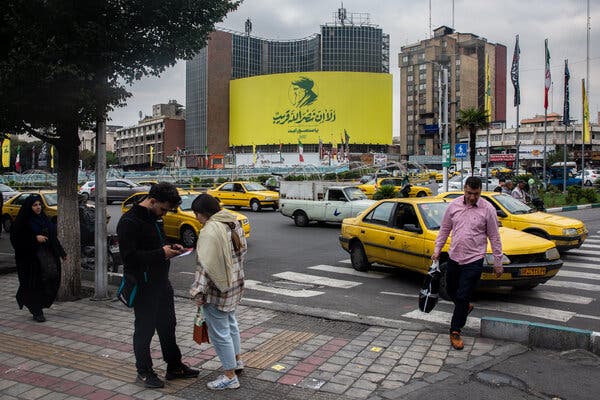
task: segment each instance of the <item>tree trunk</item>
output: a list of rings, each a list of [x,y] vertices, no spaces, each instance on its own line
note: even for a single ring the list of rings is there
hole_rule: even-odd
[[[58,300],[68,301],[80,298],[81,293],[81,260],[79,214],[78,210],[77,191],[79,148],[78,128],[76,123],[58,126],[57,131],[61,138],[56,148],[58,154],[57,171],[58,206],[58,236],[67,254],[67,260],[62,263],[62,272],[61,285],[58,295]]]
[[[471,172],[471,176],[475,175],[474,174],[474,169],[476,154],[476,129],[471,127],[470,132],[469,144],[470,150],[470,156]]]

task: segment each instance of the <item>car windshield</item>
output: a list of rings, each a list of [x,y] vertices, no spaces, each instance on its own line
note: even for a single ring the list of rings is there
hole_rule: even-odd
[[[426,226],[430,230],[439,230],[441,225],[444,214],[446,210],[450,203],[444,202],[436,202],[434,203],[430,203],[418,204],[418,208]]]
[[[359,188],[355,187],[349,187],[344,189],[344,191],[348,199],[353,200],[361,200],[368,199],[367,197]]]
[[[0,191],[5,192],[13,191],[13,189],[6,185],[2,184],[0,184]]]
[[[492,197],[495,199],[505,208],[512,214],[524,214],[532,212],[533,210],[532,208],[511,196],[504,194],[500,194]]]
[[[47,193],[42,195],[44,196],[47,206],[56,206],[57,204],[58,199],[57,198],[57,193]]]
[[[247,191],[267,191],[268,189],[261,184],[257,183],[246,183],[245,186]]]
[[[180,206],[180,207],[182,211],[191,211],[191,207],[192,203],[196,197],[197,196],[187,195],[180,195],[182,202]]]

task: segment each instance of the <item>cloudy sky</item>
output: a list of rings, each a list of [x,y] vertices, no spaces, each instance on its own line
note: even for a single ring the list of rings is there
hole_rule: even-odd
[[[544,38],[549,39],[553,88],[549,109],[562,114],[564,61],[568,58],[571,77],[571,118],[581,120],[581,79],[586,77],[586,30],[587,0],[454,0],[454,26],[457,31],[472,33],[485,38],[490,42],[504,44],[507,48],[507,69],[510,69],[516,33],[520,35],[521,60],[520,65],[521,99],[520,117],[524,118],[544,113],[543,103],[544,83]],[[250,18],[254,24],[252,34],[263,38],[287,40],[303,38],[319,32],[321,24],[332,22],[341,2],[332,0],[245,0],[238,9],[216,26],[243,32],[245,18]],[[342,2],[348,13],[369,13],[372,22],[380,26],[390,37],[390,71],[394,77],[394,136],[399,135],[399,83],[398,54],[402,46],[420,41],[429,37],[429,0],[346,0]],[[145,78],[129,88],[133,94],[126,107],[118,109],[110,114],[110,124],[129,126],[137,124],[139,111],[151,115],[151,105],[174,99],[185,105],[185,62],[181,61],[158,78]],[[597,122],[597,115],[600,110],[600,5],[597,0],[591,0],[590,63],[590,92],[589,107],[592,122]],[[452,0],[431,0],[431,24],[433,28],[443,25],[452,26]],[[514,91],[507,72],[507,126],[515,126],[516,112],[512,105]]]

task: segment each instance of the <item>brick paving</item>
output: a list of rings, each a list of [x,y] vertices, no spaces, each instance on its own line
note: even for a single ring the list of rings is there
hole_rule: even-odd
[[[92,301],[88,299],[56,304],[46,311],[47,322],[42,324],[33,321],[26,310],[18,310],[14,296],[17,286],[16,274],[8,274],[0,276],[0,399],[85,399],[89,400],[152,399],[284,399],[345,399],[390,398],[447,378],[453,374],[447,371],[459,363],[461,367],[488,362],[512,344],[480,338],[466,337],[464,351],[450,350],[446,333],[394,329],[348,322],[335,321],[241,305],[238,312],[242,341],[242,351],[247,367],[240,379],[242,387],[238,390],[215,393],[205,388],[206,382],[219,374],[220,363],[210,344],[196,345],[191,336],[195,308],[187,299],[176,299],[178,341],[186,363],[202,369],[198,380],[170,381],[162,390],[149,390],[135,385],[135,371],[131,340],[133,329],[133,313],[116,301]],[[155,336],[152,346],[152,354],[158,374],[164,374],[165,365],[161,358],[159,342]]]

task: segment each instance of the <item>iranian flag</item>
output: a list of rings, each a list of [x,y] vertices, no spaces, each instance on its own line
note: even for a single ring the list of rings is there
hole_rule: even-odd
[[[19,172],[21,171],[20,156],[20,144],[17,148],[16,156],[15,161],[15,169],[18,173]]]
[[[545,39],[545,88],[544,103],[544,107],[547,111],[548,105],[548,93],[551,86],[551,82],[550,61],[550,55],[548,47],[548,39]]]
[[[298,142],[298,146],[299,158],[299,162],[304,162],[303,151],[303,145],[301,141],[299,139]]]

